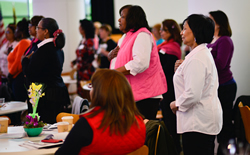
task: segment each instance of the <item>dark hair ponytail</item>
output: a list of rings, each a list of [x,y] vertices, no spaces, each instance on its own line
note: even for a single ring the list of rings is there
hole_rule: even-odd
[[[48,30],[49,34],[49,36],[50,38],[54,38],[54,35],[53,35],[59,28],[59,27],[56,21],[52,18],[44,18],[42,19],[43,23],[42,21],[42,26],[43,28]],[[62,49],[65,45],[65,36],[63,32],[61,32],[57,34],[55,38],[55,43],[54,41],[55,47],[56,47],[60,49]]]

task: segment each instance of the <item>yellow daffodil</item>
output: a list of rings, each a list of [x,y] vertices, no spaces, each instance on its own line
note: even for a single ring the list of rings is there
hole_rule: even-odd
[[[42,85],[42,84],[37,85],[34,83],[32,83],[32,90],[39,91],[41,89]]]
[[[33,113],[29,115],[33,117],[38,116],[38,112],[37,114],[36,111],[38,103],[40,97],[45,96],[45,93],[42,93],[44,89],[43,84],[32,83],[29,87],[28,92],[29,92],[28,97],[31,99],[29,100],[32,105],[33,109]]]

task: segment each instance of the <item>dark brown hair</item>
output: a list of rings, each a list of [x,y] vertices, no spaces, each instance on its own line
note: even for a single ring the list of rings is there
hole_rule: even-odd
[[[232,32],[229,22],[227,15],[222,11],[220,10],[216,10],[218,11],[212,11],[208,13],[214,18],[215,23],[219,25],[219,34],[217,35],[222,36],[227,36],[231,37],[232,36]]]
[[[33,16],[30,21],[30,22],[32,25],[33,26],[37,26],[39,22],[42,18],[45,18],[42,16]]]
[[[17,30],[15,32],[15,37],[18,41],[22,39],[30,37],[29,31],[28,29],[29,21],[25,18],[22,19],[22,20],[17,23],[17,27],[16,28]]]
[[[119,134],[123,135],[127,133],[132,125],[136,123],[138,124],[135,116],[141,116],[136,106],[131,88],[129,83],[124,75],[118,71],[106,69],[98,69],[93,75],[91,79],[93,90],[91,105],[91,107],[100,106],[101,108],[97,111],[93,112],[92,114],[86,117],[92,117],[103,111],[104,111],[104,115],[100,125],[98,128],[101,129],[102,127],[104,132],[110,126],[110,134]]]
[[[180,33],[180,28],[176,21],[172,19],[167,19],[163,21],[162,24],[163,27],[166,27],[171,35],[169,39],[169,40],[172,39],[176,42],[181,46],[182,42],[182,39]]]

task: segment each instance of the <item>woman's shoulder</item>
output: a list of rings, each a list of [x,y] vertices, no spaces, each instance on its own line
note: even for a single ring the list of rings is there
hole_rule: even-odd
[[[19,41],[19,44],[30,44],[32,42],[28,39],[23,39]]]
[[[89,38],[85,40],[84,43],[87,47],[91,47],[94,46],[94,39],[93,38]]]
[[[232,41],[231,37],[227,36],[221,36],[218,40],[218,42],[227,42],[232,43]]]

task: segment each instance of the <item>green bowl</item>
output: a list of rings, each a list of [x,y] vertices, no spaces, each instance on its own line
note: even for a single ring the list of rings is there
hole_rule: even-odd
[[[40,127],[36,128],[24,128],[25,131],[29,137],[34,137],[40,135],[43,129],[43,127]]]

